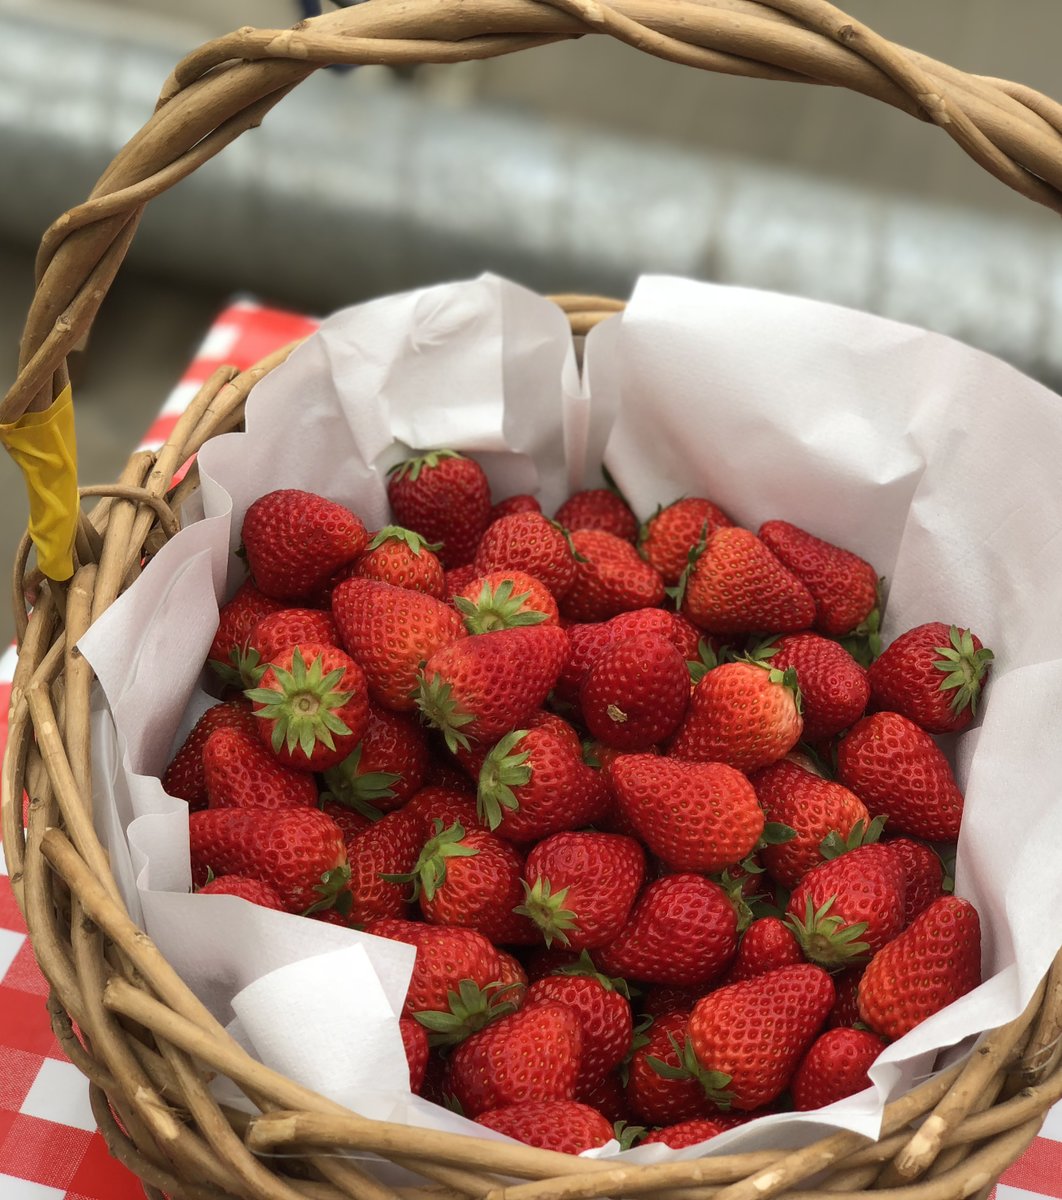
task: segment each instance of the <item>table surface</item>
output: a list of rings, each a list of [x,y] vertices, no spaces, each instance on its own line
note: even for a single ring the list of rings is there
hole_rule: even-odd
[[[0,1200],[142,1200],[144,1194],[136,1178],[111,1157],[90,1113],[87,1081],[63,1054],[53,1034],[45,1004],[48,989],[34,958],[0,853]],[[139,447],[153,450],[161,446],[202,382],[220,365],[231,364],[245,370],[282,344],[311,333],[317,324],[308,318],[238,300],[218,316],[189,367]],[[1028,1200],[1035,1195],[1062,1200],[1062,1103],[1049,1112],[1042,1131],[1022,1158],[1004,1174],[989,1200]],[[14,654],[10,651],[0,659],[0,749],[4,740]]]

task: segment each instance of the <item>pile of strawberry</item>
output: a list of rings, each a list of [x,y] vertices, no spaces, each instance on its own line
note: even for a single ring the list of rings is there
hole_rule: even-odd
[[[972,718],[992,655],[970,631],[941,622],[913,628],[877,656],[878,580],[871,564],[780,519],[746,531],[706,498],[681,498],[642,526],[615,490],[577,492],[549,520],[527,494],[494,503],[478,463],[440,450],[396,467],[388,483],[395,524],[371,534],[349,509],[306,491],[273,491],[250,506],[241,534],[250,576],[223,609],[209,658],[229,691],[199,721],[164,773],[166,791],[188,801],[196,887],[408,943],[418,950],[401,1024],[413,1090],[524,1142],[575,1153],[607,1142],[623,1121],[622,1139],[690,1146],[765,1112],[814,1109],[867,1087],[867,1069],[885,1045],[980,983],[980,932],[975,908],[951,894],[945,868],[959,831],[964,801],[937,737],[961,730]]]

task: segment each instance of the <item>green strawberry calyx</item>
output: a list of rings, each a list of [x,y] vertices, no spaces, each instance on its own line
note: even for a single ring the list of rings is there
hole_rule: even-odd
[[[481,592],[475,601],[459,596],[454,597],[454,603],[461,615],[470,634],[480,634],[502,629],[539,624],[547,620],[547,613],[523,607],[532,595],[527,591],[513,595],[516,583],[511,579],[505,579],[492,589],[488,582],[484,582]]]
[[[631,1124],[623,1120],[614,1123],[613,1129],[615,1138],[618,1142],[621,1150],[629,1150],[648,1133],[647,1127]]]
[[[469,736],[462,731],[462,727],[474,721],[476,716],[462,709],[453,694],[453,687],[439,672],[434,672],[430,678],[421,673],[413,693],[416,704],[429,724],[441,731],[451,753],[456,753],[458,749],[470,750]]]
[[[679,1060],[679,1066],[672,1066],[652,1056],[647,1056],[646,1063],[657,1074],[665,1079],[680,1081],[697,1080],[701,1085],[707,1098],[724,1111],[729,1109],[731,1102],[729,1087],[733,1077],[727,1073],[704,1068],[697,1059],[690,1038],[686,1038],[684,1044],[680,1044],[673,1034],[669,1034],[669,1040]]]
[[[351,877],[350,865],[344,864],[323,873],[318,884],[314,885],[314,890],[321,897],[305,909],[301,915],[308,916],[318,912],[333,908],[344,916],[349,916],[352,909],[353,897],[349,886]]]
[[[509,983],[493,982],[481,988],[472,979],[461,979],[456,990],[447,990],[448,1011],[423,1010],[413,1014],[415,1019],[429,1031],[429,1045],[434,1046],[454,1046],[500,1017],[517,1012],[517,1004],[513,998],[513,990],[525,986],[518,982]]]
[[[880,630],[881,619],[884,608],[884,595],[885,577],[879,577],[877,584],[877,604],[864,619],[850,632],[836,639],[863,668],[869,668],[882,652],[883,646]]]
[[[437,552],[442,546],[441,542],[429,542],[416,532],[397,525],[388,525],[381,528],[368,544],[367,551],[375,550],[390,540],[405,543],[413,553],[419,556],[424,551]]]
[[[607,991],[616,991],[626,999],[631,1000],[631,992],[627,981],[621,977],[612,977],[600,971],[595,965],[589,952],[584,949],[577,960],[554,968],[551,973],[557,975],[591,978],[595,980]]]
[[[330,801],[354,810],[374,821],[381,819],[383,814],[375,802],[395,798],[394,785],[402,781],[403,775],[389,772],[363,772],[359,770],[363,751],[363,744],[359,744],[341,763],[323,772],[327,790],[322,796],[322,801]]]
[[[957,715],[962,714],[968,707],[972,716],[976,714],[984,676],[994,658],[993,652],[989,648],[975,649],[972,632],[952,626],[949,633],[950,646],[935,647],[934,652],[942,656],[933,663],[934,668],[945,673],[945,677],[938,687],[942,691],[953,690],[951,709]]]
[[[440,888],[445,884],[447,873],[447,861],[451,858],[476,856],[479,852],[476,848],[462,844],[467,832],[458,820],[448,828],[444,828],[442,820],[437,817],[434,821],[435,835],[426,842],[412,871],[401,874],[380,874],[380,878],[388,882],[413,884],[409,901],[416,901],[422,893],[428,902],[432,901]]]
[[[512,789],[530,782],[533,768],[527,763],[530,751],[514,752],[529,730],[515,730],[506,735],[490,751],[481,766],[477,791],[477,808],[480,818],[486,822],[492,831],[500,825],[507,811],[514,812],[519,809],[519,800]]]
[[[676,611],[681,611],[685,595],[690,579],[696,568],[698,562],[705,551],[708,539],[708,524],[707,519],[703,524],[697,541],[690,549],[687,556],[687,563],[675,587],[665,589],[667,595],[674,600]]]
[[[565,945],[571,944],[567,932],[578,932],[580,928],[575,911],[563,907],[569,888],[565,887],[554,893],[547,877],[539,876],[532,885],[522,880],[526,901],[512,911],[527,917],[542,931],[547,948],[551,946],[554,939]]]
[[[842,835],[838,830],[831,830],[820,843],[820,852],[825,860],[833,860],[861,846],[868,845],[878,842],[888,818],[884,815],[879,815],[869,822],[860,819],[855,822],[847,836]]]
[[[728,869],[717,875],[713,875],[711,879],[724,889],[737,917],[737,933],[742,934],[761,913],[759,906],[769,898],[766,891],[748,895],[744,888],[748,875],[762,874],[764,870],[750,854],[749,858],[740,865],[743,873],[735,875]]]
[[[817,909],[809,895],[807,899],[804,919],[789,914],[785,922],[797,938],[806,959],[825,967],[849,965],[870,957],[870,947],[867,942],[859,940],[869,927],[867,922],[848,923],[841,915],[829,915],[837,898],[834,894]]]
[[[396,480],[403,480],[408,474],[410,482],[416,482],[424,468],[435,469],[444,459],[460,459],[465,457],[452,449],[439,449],[430,451],[422,455],[412,457],[394,465],[388,470],[388,474],[394,476]]]
[[[698,683],[707,673],[719,665],[720,659],[708,639],[701,638],[698,642],[698,658],[694,660],[687,660],[686,664],[693,684]]]
[[[300,648],[294,650],[291,671],[271,663],[273,682],[270,686],[247,689],[243,694],[256,705],[255,716],[273,723],[271,743],[274,752],[279,754],[283,747],[291,754],[298,747],[309,759],[317,745],[322,744],[330,750],[336,749],[332,734],[347,735],[352,731],[335,712],[352,698],[353,692],[338,690],[345,672],[341,666],[325,674],[322,656],[316,657],[308,668]]]
[[[270,664],[262,663],[259,652],[250,646],[231,648],[228,663],[215,659],[208,660],[208,664],[224,684],[242,689],[256,687]]]

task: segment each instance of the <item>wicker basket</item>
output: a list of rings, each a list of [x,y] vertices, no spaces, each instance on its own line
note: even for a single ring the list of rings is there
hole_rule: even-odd
[[[3,770],[3,836],[11,879],[51,992],[48,1004],[59,1042],[91,1082],[92,1109],[113,1153],[144,1180],[147,1194],[206,1200],[235,1196],[266,1200],[393,1200],[397,1194],[517,1200],[646,1195],[674,1200],[762,1200],[774,1195],[856,1197],[872,1187],[882,1199],[929,1200],[983,1194],[1035,1136],[1047,1108],[1062,1096],[1062,960],[1056,963],[1022,1018],[985,1036],[972,1057],[887,1106],[881,1141],[839,1131],[800,1151],[765,1151],[635,1168],[363,1119],[255,1062],[231,1039],[188,989],[124,909],[91,820],[89,702],[92,671],[75,647],[84,630],[136,579],[144,560],[178,529],[179,501],[196,482],[195,470],[174,490],[170,481],[208,438],[238,426],[251,386],[287,356],[283,349],[244,374],[225,368],[208,380],[159,452],[134,454],[116,485],[81,491],[102,500],[79,525],[74,578],[57,585],[29,567],[31,542],[24,538],[15,568],[14,599],[21,653],[12,693],[9,740]],[[19,376],[0,407],[0,421],[46,409],[67,384],[65,357],[86,332],[126,253],[144,205],[252,127],[293,87],[322,64],[451,62],[494,56],[595,31],[675,62],[736,75],[846,86],[939,125],[987,170],[1027,197],[1062,212],[1062,106],[1017,84],[968,75],[891,44],[820,0],[622,0],[614,7],[587,0],[377,0],[281,31],[242,29],[191,54],[166,82],[157,112],[112,162],[87,202],[64,215],[45,233],[38,262],[38,287],[25,327]],[[426,1186],[395,1191],[372,1179],[344,1150],[376,1153],[419,1174]],[[235,1081],[263,1114],[254,1118],[217,1105],[206,1084],[219,1071]],[[594,298],[562,297],[574,331],[583,333],[622,305]],[[22,823],[24,789],[30,798],[27,830]]]

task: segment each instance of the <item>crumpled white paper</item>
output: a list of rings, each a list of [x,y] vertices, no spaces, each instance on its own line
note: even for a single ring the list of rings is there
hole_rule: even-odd
[[[1062,632],[1048,598],[1062,591],[1062,493],[1056,483],[1062,448],[1062,407],[1057,396],[997,360],[938,335],[818,302],[667,278],[642,279],[626,312],[589,334],[580,378],[566,321],[553,305],[511,283],[489,277],[390,297],[341,312],[256,387],[247,406],[247,432],[214,439],[199,454],[203,485],[196,516],[81,641],[103,687],[94,718],[96,820],[128,906],[197,994],[264,1062],[368,1116],[497,1137],[411,1094],[396,1020],[412,968],[413,948],[219,897],[189,895],[186,805],[165,795],[157,777],[209,699],[200,670],[223,602],[241,575],[233,554],[245,510],[258,495],[281,486],[315,490],[352,506],[371,528],[385,522],[385,470],[413,448],[452,446],[477,454],[499,496],[536,489],[548,513],[573,489],[598,483],[601,457],[641,518],[681,494],[706,494],[749,528],[782,516],[867,557],[889,581],[885,637],[937,618],[974,627],[997,656],[982,723],[956,740],[955,759],[968,802],[958,856],[957,891],[977,904],[984,929],[986,984],[888,1048],[872,1071],[874,1087],[812,1116],[772,1116],[712,1140],[709,1152],[803,1145],[835,1127],[876,1135],[883,1103],[929,1073],[937,1052],[1019,1015],[1059,947],[1060,931],[1044,917],[1062,904],[1062,875],[1044,867],[1043,848],[1062,844],[1062,744],[1048,733],[1062,717]],[[653,1146],[626,1152],[633,1162],[688,1158],[704,1151]]]

